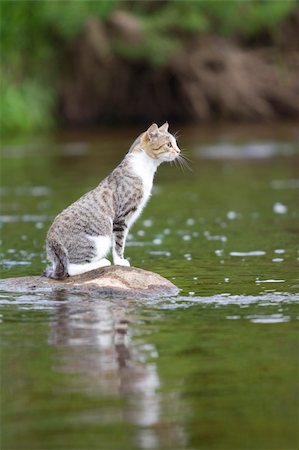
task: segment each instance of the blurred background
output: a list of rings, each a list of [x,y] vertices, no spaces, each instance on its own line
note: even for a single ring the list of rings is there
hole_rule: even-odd
[[[299,3],[295,0],[271,1],[151,1],[120,1],[116,0],[80,1],[64,1],[1,1],[1,120],[2,132],[31,131],[60,127],[96,126],[106,124],[134,124],[155,121],[160,122],[166,119],[173,122],[192,123],[220,121],[263,121],[280,118],[295,118],[299,116]]]

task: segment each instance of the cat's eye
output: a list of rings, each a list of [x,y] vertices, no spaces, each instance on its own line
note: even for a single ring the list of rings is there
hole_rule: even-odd
[[[170,142],[168,142],[167,146],[170,147],[172,147],[172,143]]]

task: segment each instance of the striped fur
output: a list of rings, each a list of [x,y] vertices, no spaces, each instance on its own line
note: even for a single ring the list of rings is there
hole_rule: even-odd
[[[151,194],[154,175],[158,166],[164,161],[172,161],[178,156],[180,152],[175,139],[168,131],[168,124],[166,123],[159,128],[155,123],[145,132],[138,137],[121,163],[94,189],[87,193],[60,213],[55,219],[48,232],[46,243],[47,253],[51,266],[45,270],[44,275],[53,278],[57,279],[86,272],[110,263],[105,257],[112,246],[113,263],[121,265],[130,265],[124,257],[124,250],[127,233],[132,225],[141,213]]]

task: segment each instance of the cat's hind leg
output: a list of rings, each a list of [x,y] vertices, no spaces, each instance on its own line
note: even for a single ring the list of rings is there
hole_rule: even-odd
[[[111,262],[107,259],[103,258],[103,259],[96,261],[88,263],[82,264],[78,264],[70,263],[68,266],[68,272],[70,276],[73,276],[82,274],[89,271],[97,269],[103,267],[112,265],[111,264]]]
[[[82,274],[89,271],[97,269],[103,267],[111,265],[111,262],[107,259],[105,257],[109,251],[111,246],[111,238],[108,236],[85,236],[84,239],[81,236],[81,244],[80,253],[77,246],[77,255],[73,255],[73,258],[70,257],[70,261],[68,265],[68,274],[71,276]],[[92,257],[89,259],[88,257],[90,252],[89,247],[92,242]]]

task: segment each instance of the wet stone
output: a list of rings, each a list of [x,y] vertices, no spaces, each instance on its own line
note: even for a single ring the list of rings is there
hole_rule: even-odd
[[[62,291],[72,293],[88,293],[91,295],[103,296],[142,297],[165,296],[177,295],[180,291],[174,284],[156,273],[133,267],[110,266],[88,272],[84,274],[66,278],[62,280],[55,280],[40,276],[30,276],[14,278],[9,278],[0,280],[0,290],[8,292],[25,292],[29,293],[36,292],[43,292]]]

